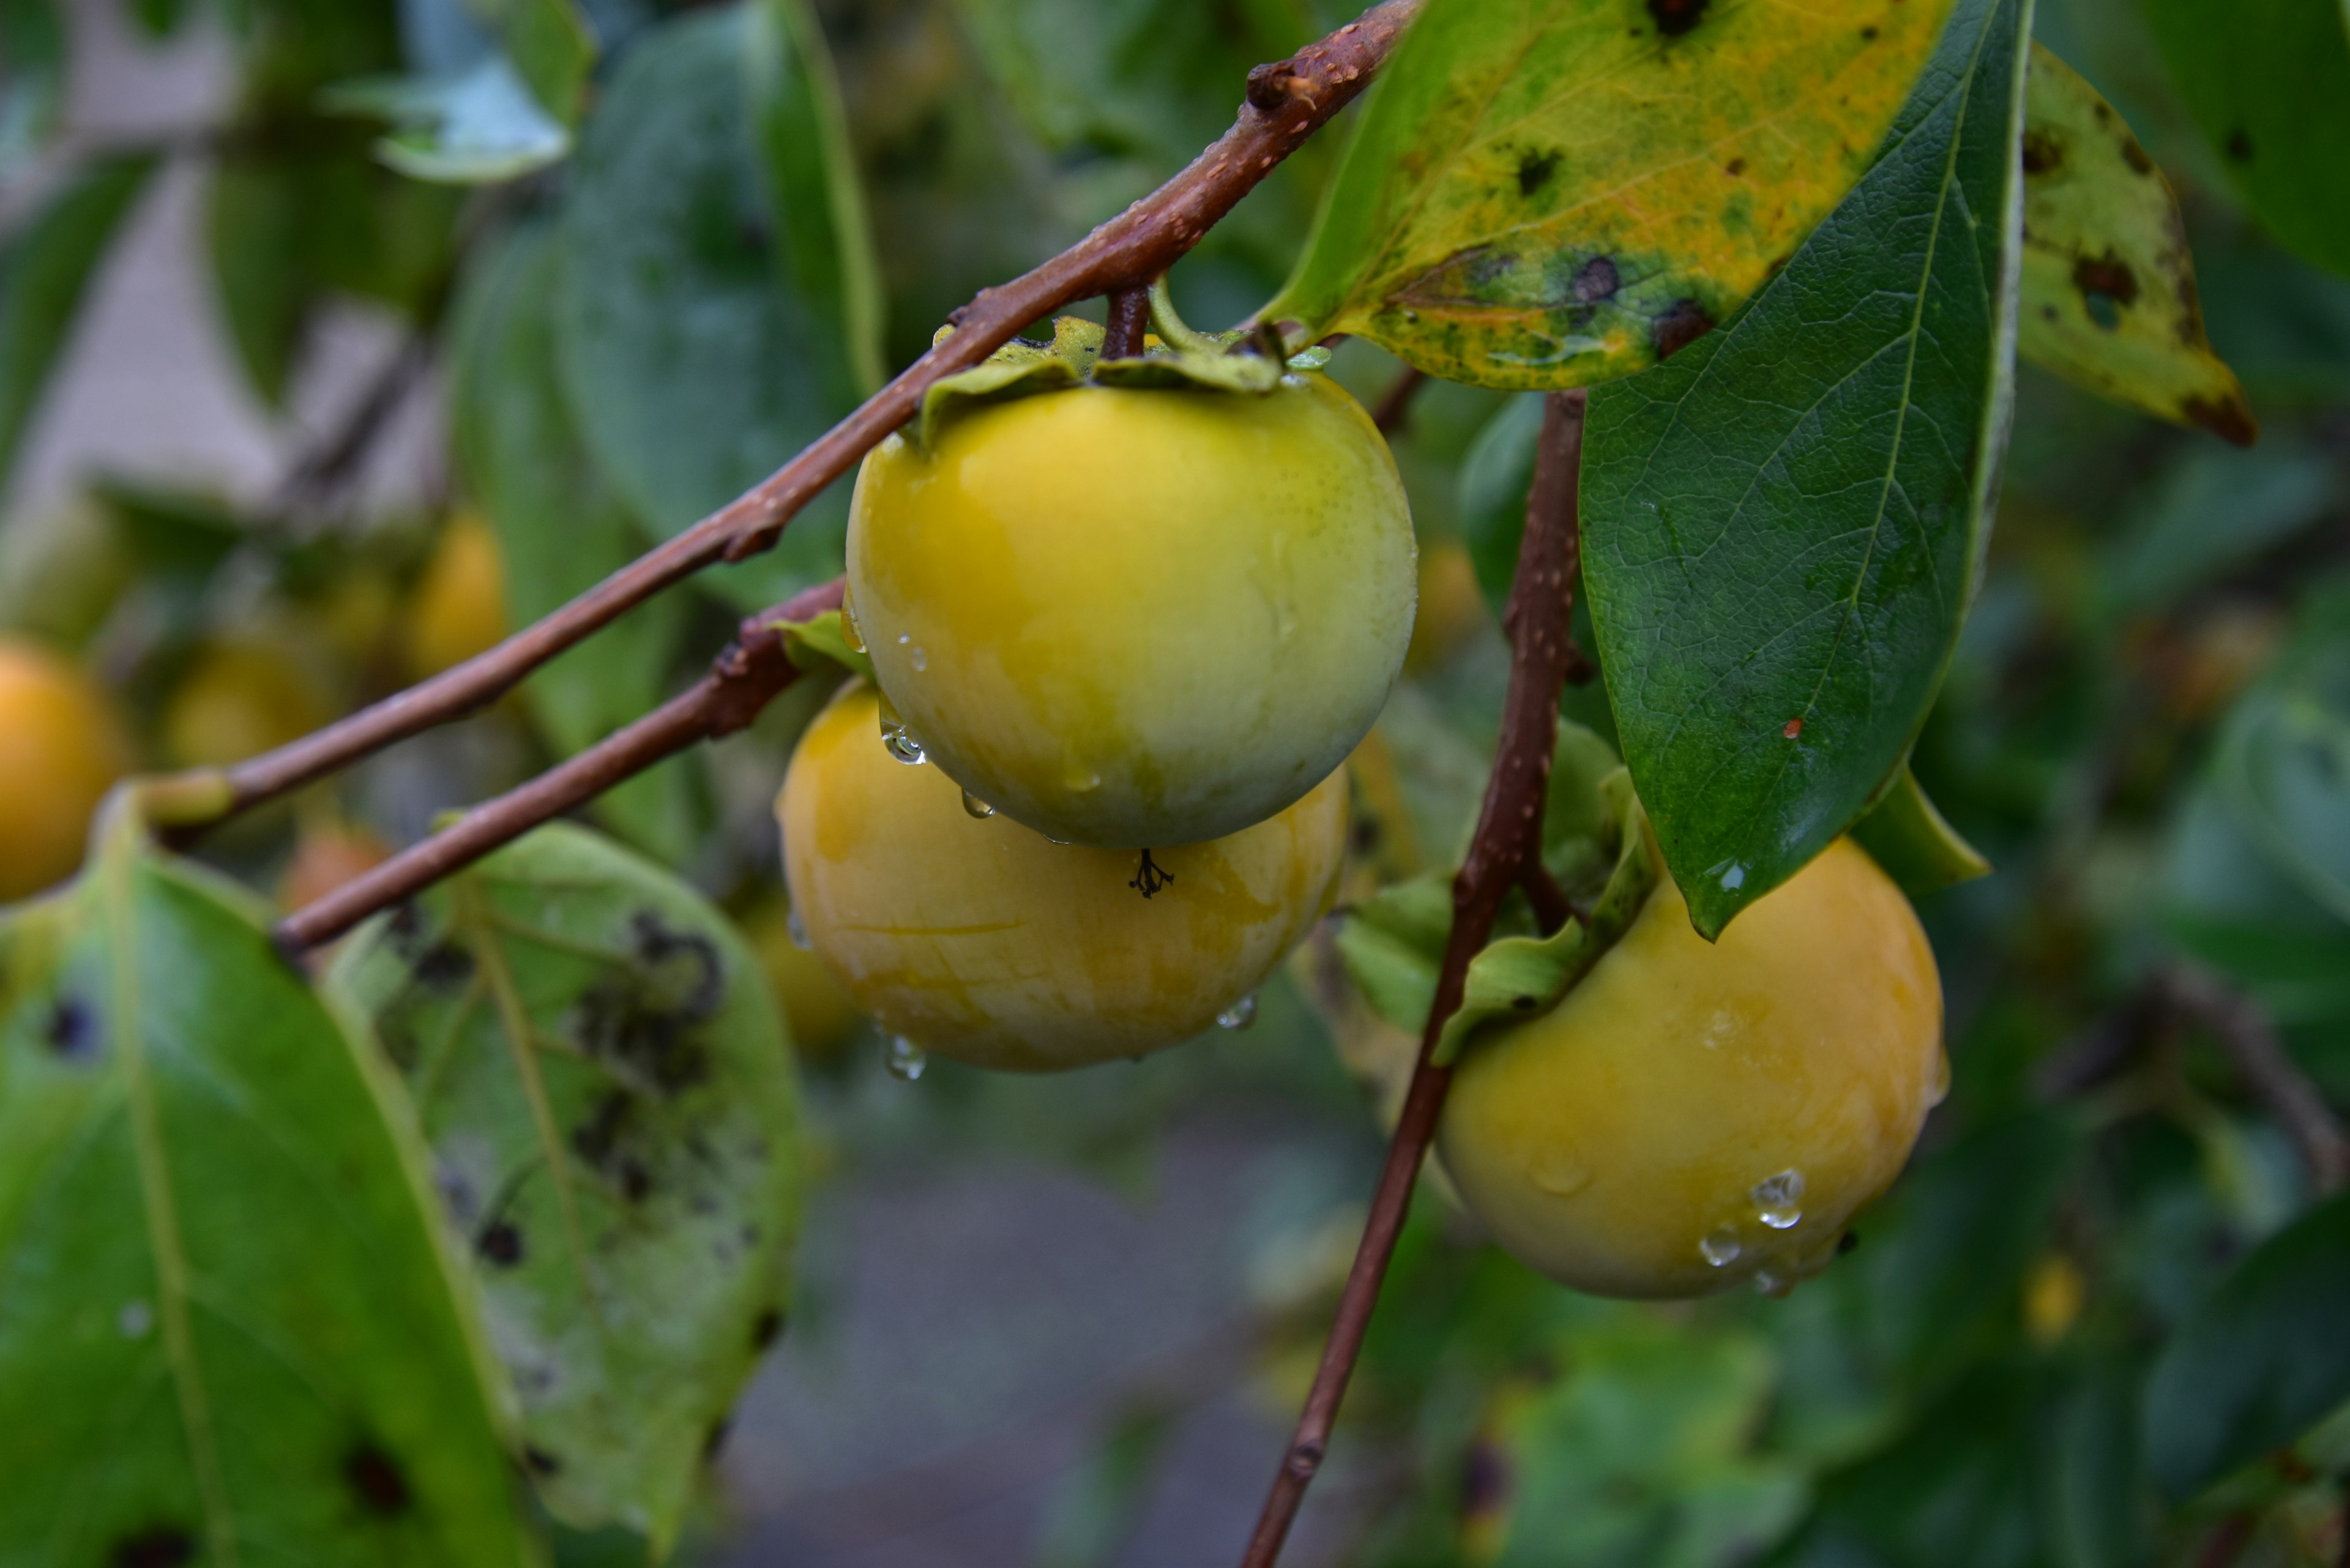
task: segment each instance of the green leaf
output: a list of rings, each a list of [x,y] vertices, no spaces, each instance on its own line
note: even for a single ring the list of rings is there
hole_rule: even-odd
[[[2251,444],[2259,431],[2236,375],[2212,349],[2204,330],[2194,266],[2175,194],[2120,116],[2079,75],[2043,46],[2033,46],[2023,145],[2025,209],[2019,353],[2087,389],[2174,422],[2201,426],[2241,446]]]
[[[491,26],[513,67],[540,107],[559,124],[567,128],[577,123],[597,51],[596,35],[576,0],[468,0],[473,9]]]
[[[644,531],[594,464],[561,398],[553,302],[561,257],[552,232],[544,226],[519,233],[471,284],[457,313],[451,411],[453,445],[469,490],[487,514],[501,541],[510,621],[531,624],[637,556],[649,543]],[[663,595],[535,671],[525,687],[536,720],[559,752],[575,754],[643,714],[660,701],[682,631],[685,603]],[[600,818],[639,846],[674,865],[691,856],[701,832],[692,797],[692,763],[678,757],[600,794],[593,809]]]
[[[848,380],[831,393],[852,403],[876,391],[886,378],[883,351],[884,307],[879,265],[833,61],[807,0],[757,0],[746,14],[748,88],[761,163],[768,182],[770,205],[782,218],[777,256],[785,291],[807,300],[839,339],[825,369],[846,370]]]
[[[2350,38],[2340,0],[2242,0],[2222,6],[2198,0],[2145,0],[2144,9],[2176,85],[2247,204],[2281,243],[2311,262],[2350,275],[2350,165],[2341,152],[2350,142]]]
[[[1348,972],[1375,1011],[1394,1027],[1417,1033],[1424,1029],[1433,1004],[1442,953],[1452,923],[1451,872],[1433,872],[1387,888],[1344,914],[1335,940]]]
[[[775,213],[761,185],[743,67],[747,18],[737,10],[681,15],[639,35],[620,62],[582,137],[564,222],[557,320],[566,392],[588,450],[623,498],[663,536],[672,535],[763,480],[853,406],[854,377],[825,304],[777,286],[775,234],[806,215]],[[750,566],[715,574],[712,584],[751,608],[840,572],[847,518],[847,488],[837,485],[795,519],[777,549]]]
[[[503,52],[490,51],[464,71],[442,77],[370,78],[338,87],[323,101],[332,109],[388,120],[399,129],[375,144],[376,155],[390,167],[416,180],[460,185],[501,182],[553,164],[568,155],[573,142],[567,128],[545,110]]]
[[[2231,711],[2220,748],[2219,778],[2241,818],[2272,866],[2340,920],[2350,921],[2350,585],[2339,584],[2315,593],[2304,608],[2303,628],[2279,666]]]
[[[387,1052],[405,1076],[434,1154],[446,1217],[473,1260],[494,1343],[519,1396],[526,1454],[549,1511],[571,1525],[623,1524],[667,1549],[691,1498],[708,1440],[782,1323],[802,1187],[795,1091],[786,1039],[757,961],[714,909],[684,884],[581,828],[553,824],[362,930],[337,959],[329,983],[375,1023]]]
[[[1829,0],[1795,9],[1748,0],[1669,6],[1636,0],[1560,6],[1526,0],[1431,0],[1382,70],[1296,272],[1262,317],[1303,322],[1309,341],[1337,330],[1366,337],[1433,375],[1502,388],[1566,388],[1625,375],[1659,360],[1721,320],[1771,275],[1867,167],[1952,11],[1949,0]]]
[[[2216,780],[2206,778],[2192,788],[2178,813],[2163,874],[2164,924],[2169,935],[2186,951],[2245,986],[2281,1025],[2350,1023],[2350,923],[2345,923],[2268,858]]]
[[[870,681],[873,678],[872,664],[860,645],[849,641],[842,610],[823,610],[806,622],[778,621],[771,623],[783,633],[787,657],[802,673],[818,673],[827,664]]]
[[[1461,536],[1475,566],[1481,589],[1498,617],[1505,604],[1514,576],[1543,420],[1543,395],[1529,392],[1508,400],[1479,431],[1461,461],[1457,483]]]
[[[1948,664],[1979,570],[2011,403],[2018,162],[2030,0],[1965,0],[1877,164],[1736,322],[1647,375],[1597,389],[1590,403],[1583,474],[1586,587],[1624,752],[1696,928],[1710,937],[1845,831],[1901,763]]]
[[[2098,597],[2110,613],[2140,614],[2159,611],[2215,579],[2238,570],[2325,515],[2332,504],[2335,471],[2328,457],[2295,447],[2289,439],[2266,441],[2257,452],[2231,451],[2202,444],[2185,453],[2158,481],[2149,503],[2109,547],[2096,574]]]
[[[45,143],[57,125],[63,106],[67,38],[53,0],[0,0],[0,180],[20,173]]]
[[[144,846],[128,809],[118,808],[95,867],[58,898],[10,911],[0,928],[0,1564],[148,1563],[523,1564],[538,1561],[486,1390],[489,1369],[461,1272],[438,1243],[421,1153],[396,1083],[272,945],[262,914],[246,895]]]
[[[2343,1303],[2350,1298],[2350,1194],[2343,1194],[2303,1217],[2249,1255],[2165,1347],[2147,1384],[2144,1431],[2149,1464],[2158,1480],[2174,1498],[2189,1496],[2234,1469],[2291,1441],[2350,1397],[2350,1335],[2343,1333]]]
[[[92,274],[156,166],[152,156],[141,155],[100,160],[52,195],[0,251],[0,483],[5,483],[17,448],[70,329]]]
[[[1912,898],[1989,874],[1992,866],[1944,820],[1905,763],[1891,789],[1853,825],[1852,836]]]

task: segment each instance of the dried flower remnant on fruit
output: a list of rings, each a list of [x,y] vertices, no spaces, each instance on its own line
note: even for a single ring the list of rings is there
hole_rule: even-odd
[[[1154,897],[1157,892],[1175,882],[1174,875],[1157,866],[1149,848],[1141,850],[1139,866],[1136,876],[1127,885],[1136,889],[1147,899]]]

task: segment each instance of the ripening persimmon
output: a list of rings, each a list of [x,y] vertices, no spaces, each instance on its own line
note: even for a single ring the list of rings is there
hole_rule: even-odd
[[[290,742],[324,724],[333,714],[316,680],[301,666],[292,650],[258,639],[226,639],[203,647],[189,661],[172,687],[163,711],[161,727],[164,750],[173,764],[185,767],[223,766]]]
[[[435,675],[494,647],[508,634],[504,555],[497,535],[479,514],[463,510],[450,518],[415,588],[408,609],[405,641],[408,664],[418,680]]]
[[[0,903],[40,891],[70,875],[81,860],[91,818],[106,792],[129,769],[130,749],[120,721],[105,693],[64,659],[36,642],[0,637]]]
[[[1939,980],[1927,940],[1904,895],[1859,847],[1840,839],[1790,880],[1747,909],[1710,945],[1694,932],[1679,893],[1663,878],[1627,933],[1551,1012],[1471,1037],[1460,1061],[1439,1129],[1438,1149],[1462,1198],[1506,1249],[1540,1272],[1593,1294],[1650,1298],[1694,1296],[1749,1280],[1775,1292],[1825,1266],[1853,1215],[1898,1176],[1946,1081]]]
[[[847,545],[850,608],[882,688],[932,762],[1010,817],[1059,840],[1127,849],[1208,842],[1271,818],[1326,781],[1372,724],[1399,669],[1412,631],[1416,551],[1404,491],[1387,446],[1361,406],[1326,376],[1305,371],[1263,394],[1085,385],[982,407],[950,422],[929,451],[901,433],[873,451],[858,478]]]
[[[1213,841],[1143,852],[1057,844],[972,798],[936,765],[901,763],[883,743],[878,694],[863,684],[848,689],[812,722],[795,753],[778,804],[791,898],[806,937],[860,1008],[886,1028],[932,1053],[984,1066],[1039,1072],[1142,1054],[1194,1036],[1248,997],[1329,904],[1344,856],[1347,805],[1343,775],[1333,774],[1272,818]]]

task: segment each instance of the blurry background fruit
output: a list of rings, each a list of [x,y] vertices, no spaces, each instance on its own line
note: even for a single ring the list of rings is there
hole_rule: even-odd
[[[334,715],[316,680],[298,665],[292,650],[268,643],[241,639],[218,641],[200,649],[187,660],[166,701],[161,727],[164,753],[175,766],[224,766],[282,745],[320,726]]]
[[[436,674],[494,646],[507,635],[504,571],[497,537],[478,514],[463,510],[451,517],[414,591],[407,616],[406,648],[410,672],[418,680]]]
[[[0,901],[13,900],[46,888],[68,875],[81,860],[91,817],[106,792],[130,765],[130,748],[109,697],[78,670],[44,646],[19,637],[0,637]]]

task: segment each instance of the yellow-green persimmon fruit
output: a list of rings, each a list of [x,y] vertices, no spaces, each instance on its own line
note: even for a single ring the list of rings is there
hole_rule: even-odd
[[[872,452],[858,475],[847,543],[850,608],[879,680],[913,738],[947,774],[1013,818],[1060,840],[1117,847],[1162,846],[1215,839],[1272,816],[1327,778],[1372,724],[1398,672],[1411,634],[1416,588],[1415,547],[1404,491],[1383,440],[1355,400],[1326,376],[1292,373],[1266,395],[1084,386],[982,407],[947,424],[930,452],[899,434]]]
[[[1023,1071],[1055,1070],[1148,1053],[1196,1035],[1252,993],[1328,905],[1344,857],[1346,820],[1345,778],[1335,774],[1274,817],[1209,843],[1141,851],[1056,844],[1002,815],[977,816],[959,786],[934,765],[901,763],[883,746],[876,693],[862,684],[847,690],[812,723],[795,753],[778,804],[790,897],[806,938],[860,1007],[886,1028],[932,1053],[981,1065]]]
[[[1928,940],[1900,889],[1850,840],[1838,840],[1795,877],[1742,913],[1711,946],[1696,934],[1672,882],[1663,879],[1618,945],[1548,1014],[1471,1038],[1460,1061],[1439,1129],[1440,1155],[1463,1198],[1503,1247],[1537,1270],[1577,1289],[1607,1296],[1690,1297],[1748,1280],[1776,1292],[1826,1265],[1853,1214],[1896,1178],[1947,1082],[1939,981]]]
[[[104,794],[129,766],[129,746],[111,702],[77,668],[39,644],[18,638],[0,638],[0,903],[40,891],[69,875],[80,862],[91,817]]]

